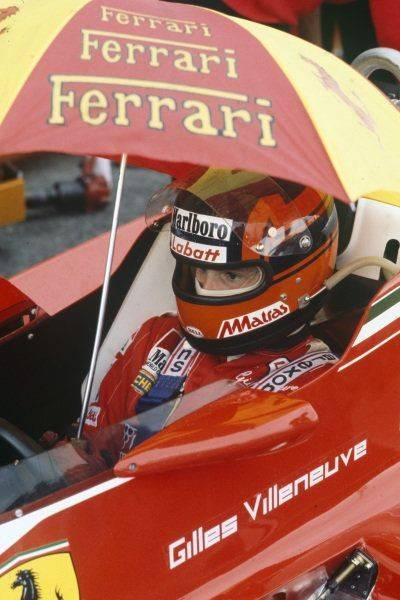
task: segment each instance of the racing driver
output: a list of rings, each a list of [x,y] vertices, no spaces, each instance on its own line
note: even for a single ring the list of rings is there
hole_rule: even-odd
[[[134,334],[115,360],[101,384],[96,401],[89,406],[84,432],[88,438],[100,428],[116,423],[217,380],[232,379],[243,385],[272,392],[295,391],[338,360],[326,344],[310,334],[308,323],[323,303],[325,296],[321,291],[324,280],[332,274],[336,258],[338,226],[333,197],[308,187],[250,172],[205,168],[195,170],[183,181],[175,181],[157,195],[157,202],[169,202],[171,219],[170,248],[176,263],[172,283],[177,305],[177,315],[166,314],[149,319]],[[120,457],[130,449],[132,438],[128,434],[121,448]]]

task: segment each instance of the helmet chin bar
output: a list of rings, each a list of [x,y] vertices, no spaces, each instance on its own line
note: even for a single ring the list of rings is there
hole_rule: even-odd
[[[322,296],[311,302],[304,310],[297,310],[289,315],[289,320],[285,323],[279,322],[279,327],[277,328],[278,323],[274,323],[260,329],[224,339],[220,339],[216,340],[196,337],[185,331],[185,336],[191,345],[202,352],[214,355],[234,356],[257,350],[261,348],[268,348],[275,351],[279,349],[283,350],[294,345],[304,338],[307,330],[304,326],[312,317],[320,307]]]
[[[354,272],[366,266],[374,266],[381,267],[386,278],[389,279],[400,272],[400,267],[387,259],[379,257],[367,257],[353,261],[339,270],[325,281],[323,286],[312,295],[306,295],[299,299],[299,308],[291,314],[286,324],[282,328],[282,321],[279,322],[279,330],[275,329],[274,324],[261,328],[256,332],[252,332],[253,336],[247,333],[224,340],[212,340],[204,338],[198,338],[185,332],[186,337],[192,345],[200,351],[212,354],[232,355],[241,354],[263,347],[275,348],[285,340],[292,342],[291,335],[295,336],[298,331],[300,335],[303,327],[323,305],[325,294],[341,281]]]

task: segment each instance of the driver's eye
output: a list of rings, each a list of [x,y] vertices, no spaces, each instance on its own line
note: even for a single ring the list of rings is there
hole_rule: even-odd
[[[230,271],[226,272],[225,271],[225,276],[232,281],[238,280],[239,276],[238,274],[234,272],[228,272]]]

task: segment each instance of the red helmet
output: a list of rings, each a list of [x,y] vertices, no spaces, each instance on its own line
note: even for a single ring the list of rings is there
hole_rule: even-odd
[[[308,187],[250,172],[219,169],[198,169],[185,181],[175,181],[168,188],[169,201],[173,200],[171,232],[171,251],[176,260],[173,284],[180,322],[191,344],[204,352],[228,354],[238,354],[263,346],[279,345],[287,335],[291,334],[309,320],[322,304],[323,294],[314,295],[321,290],[324,280],[332,274],[336,258],[338,225],[333,198]],[[213,289],[204,289],[201,282],[210,275],[219,281]],[[244,285],[233,286],[223,283],[233,277],[240,279]]]

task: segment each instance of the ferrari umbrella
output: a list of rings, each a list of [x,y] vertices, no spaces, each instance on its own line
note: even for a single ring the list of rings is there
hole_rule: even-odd
[[[114,156],[126,153],[138,164],[177,175],[187,163],[258,171],[317,187],[345,200],[353,200],[362,195],[372,195],[391,202],[400,202],[400,116],[387,99],[370,83],[339,59],[308,43],[275,29],[194,6],[147,0],[121,0],[104,3],[97,0],[33,0],[29,2],[0,0],[0,155],[45,151]]]

